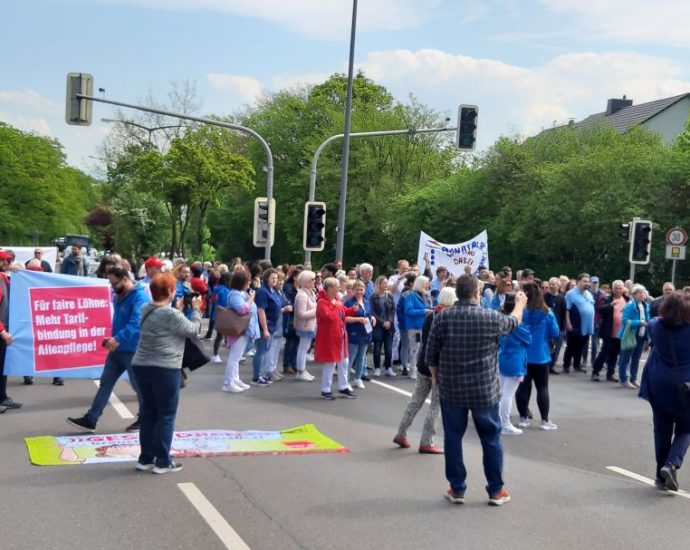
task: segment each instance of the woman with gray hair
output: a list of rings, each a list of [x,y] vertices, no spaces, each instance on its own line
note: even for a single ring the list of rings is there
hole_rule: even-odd
[[[294,302],[294,326],[295,332],[299,338],[299,342],[297,351],[296,364],[297,373],[295,378],[302,381],[311,382],[316,378],[306,370],[307,354],[316,331],[316,297],[314,288],[316,279],[315,272],[308,270],[304,270],[297,276],[297,283],[300,288],[296,294]]]
[[[630,292],[632,298],[623,309],[622,325],[618,335],[622,342],[627,323],[630,323],[630,330],[635,331],[636,345],[629,349],[621,349],[618,366],[621,386],[630,389],[640,388],[637,382],[638,365],[642,352],[644,344],[648,337],[647,328],[650,318],[649,304],[645,302],[646,291],[645,287],[639,284],[634,284]]]
[[[438,298],[438,306],[429,314],[425,317],[421,334],[421,346],[416,365],[418,373],[414,391],[405,409],[396,435],[392,441],[403,448],[409,448],[410,444],[406,437],[408,429],[427,398],[431,392],[431,403],[426,416],[420,441],[419,452],[423,454],[443,454],[443,449],[434,445],[434,437],[440,409],[438,386],[433,384],[430,372],[427,365],[425,357],[427,340],[435,315],[443,309],[452,306],[457,300],[454,287],[445,287],[440,290]]]
[[[431,299],[429,293],[429,279],[425,276],[419,276],[415,280],[411,291],[405,301],[405,325],[408,332],[408,336],[410,349],[410,372],[409,377],[413,380],[417,378],[417,357],[420,347],[423,327],[426,314],[432,310]]]

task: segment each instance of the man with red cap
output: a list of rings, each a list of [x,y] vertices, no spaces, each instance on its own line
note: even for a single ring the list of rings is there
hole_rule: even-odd
[[[13,258],[13,256],[4,250],[0,250],[0,413],[3,413],[9,409],[18,409],[23,404],[13,401],[6,393],[7,376],[4,375],[4,370],[6,351],[7,346],[11,345],[12,341],[12,334],[7,330],[7,326],[9,319],[9,279],[5,272]]]

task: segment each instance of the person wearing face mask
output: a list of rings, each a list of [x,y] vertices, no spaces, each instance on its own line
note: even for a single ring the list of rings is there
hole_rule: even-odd
[[[103,340],[103,346],[109,350],[100,379],[100,384],[90,408],[83,417],[68,417],[66,422],[82,431],[93,433],[117,381],[126,370],[130,381],[137,395],[140,410],[142,405],[141,395],[132,366],[132,361],[139,342],[141,327],[140,327],[142,307],[150,301],[144,286],[132,282],[126,270],[119,268],[111,268],[107,276],[115,294],[114,309],[112,324],[112,336]],[[139,418],[127,428],[127,431],[139,431]]]

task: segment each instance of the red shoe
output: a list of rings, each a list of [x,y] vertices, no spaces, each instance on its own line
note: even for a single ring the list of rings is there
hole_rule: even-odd
[[[444,449],[437,446],[431,445],[420,445],[419,449],[419,453],[422,454],[436,454],[434,455],[444,454]]]
[[[406,437],[401,436],[398,436],[394,437],[393,442],[400,446],[402,448],[409,448],[410,446],[409,442]]]
[[[499,492],[494,494],[489,497],[489,505],[500,506],[510,501],[511,498],[509,492],[503,487]]]
[[[452,488],[449,488],[447,492],[445,493],[444,497],[452,503],[455,504],[464,504],[464,493],[459,493],[455,492]]]

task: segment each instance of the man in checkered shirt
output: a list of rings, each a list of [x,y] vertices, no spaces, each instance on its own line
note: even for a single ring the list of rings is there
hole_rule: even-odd
[[[500,505],[510,500],[510,495],[504,487],[502,476],[503,454],[500,438],[501,426],[498,414],[500,395],[497,354],[500,337],[514,331],[522,320],[522,315],[527,299],[523,291],[515,294],[515,307],[511,315],[479,307],[480,295],[477,281],[472,275],[462,275],[456,282],[457,303],[437,314],[432,325],[427,344],[426,358],[434,381],[439,386],[440,400],[445,436],[445,468],[450,487],[445,497],[457,505],[464,502],[467,475],[463,460],[462,438],[466,430],[470,411],[484,451],[484,466],[490,505]]]

